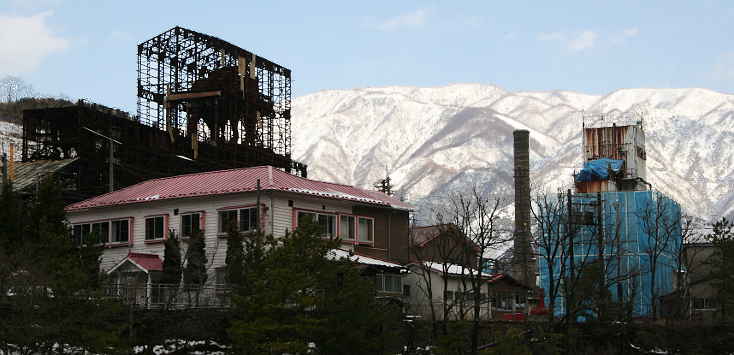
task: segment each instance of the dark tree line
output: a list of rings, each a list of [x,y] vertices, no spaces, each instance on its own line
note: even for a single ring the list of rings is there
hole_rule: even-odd
[[[72,241],[71,235],[65,222],[64,207],[57,185],[50,180],[40,181],[35,197],[23,201],[12,189],[12,184],[3,184],[0,196],[0,268],[0,305],[2,317],[0,321],[0,349],[4,353],[19,353],[24,354],[53,352],[62,353],[72,348],[102,351],[107,348],[119,346],[119,336],[124,325],[120,320],[121,307],[105,298],[100,288],[99,261],[101,248],[90,244],[78,245]]]

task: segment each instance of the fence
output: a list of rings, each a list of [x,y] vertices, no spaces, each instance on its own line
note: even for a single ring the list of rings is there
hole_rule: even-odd
[[[111,297],[120,299],[126,304],[142,308],[153,309],[175,309],[198,308],[227,308],[231,306],[231,289],[221,286],[182,287],[177,285],[163,284],[153,284],[146,286],[131,286],[115,284],[107,286],[106,294]]]

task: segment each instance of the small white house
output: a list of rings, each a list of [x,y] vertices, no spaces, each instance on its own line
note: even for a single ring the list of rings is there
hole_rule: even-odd
[[[403,264],[408,258],[408,214],[410,206],[381,192],[365,190],[345,185],[311,180],[292,175],[270,166],[255,167],[199,173],[150,180],[67,206],[67,218],[72,227],[74,238],[80,243],[101,243],[105,246],[100,269],[112,274],[123,282],[142,286],[156,282],[156,275],[162,270],[163,244],[170,231],[183,240],[181,252],[185,254],[186,240],[197,229],[202,231],[205,238],[209,274],[207,286],[222,285],[226,253],[226,226],[233,222],[242,232],[259,230],[279,238],[305,220],[315,221],[322,227],[324,236],[341,238],[341,248],[363,256]]]
[[[407,302],[410,306],[408,312],[418,315],[429,321],[434,313],[437,320],[443,320],[444,316],[443,312],[445,304],[448,311],[448,319],[459,319],[472,320],[474,315],[474,296],[470,279],[479,275],[479,272],[460,265],[425,261],[421,263],[412,263],[407,266],[410,272],[404,279],[405,285],[411,290]],[[492,319],[501,319],[506,315],[524,312],[529,288],[521,284],[506,274],[495,274],[481,273],[480,298],[480,318],[485,320]],[[430,312],[432,304],[435,313]]]

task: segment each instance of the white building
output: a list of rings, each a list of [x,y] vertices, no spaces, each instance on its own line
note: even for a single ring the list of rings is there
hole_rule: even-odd
[[[471,320],[474,316],[474,297],[470,279],[479,276],[479,272],[456,264],[445,264],[430,261],[408,264],[409,273],[404,279],[405,285],[411,290],[407,302],[409,306],[408,312],[421,316],[427,320],[432,320],[431,304],[433,304],[436,320],[443,320],[444,303],[447,307],[449,319],[460,319]],[[485,320],[492,319],[510,319],[506,317],[526,312],[526,300],[530,289],[508,275],[481,273],[480,298],[480,318]],[[444,280],[446,290],[444,294]]]
[[[206,285],[222,284],[226,253],[226,226],[234,222],[242,232],[259,229],[276,237],[281,237],[298,226],[299,221],[310,219],[322,226],[324,236],[341,238],[343,249],[362,256],[393,263],[405,263],[408,258],[408,213],[411,206],[380,192],[364,190],[345,185],[310,180],[289,174],[270,166],[257,167],[198,173],[151,180],[66,206],[67,217],[72,226],[74,238],[81,243],[101,243],[105,246],[100,268],[129,284],[144,286],[156,282],[157,274],[162,270],[163,244],[170,231],[182,239],[182,253],[186,253],[187,239],[197,228],[204,233],[210,275]]]

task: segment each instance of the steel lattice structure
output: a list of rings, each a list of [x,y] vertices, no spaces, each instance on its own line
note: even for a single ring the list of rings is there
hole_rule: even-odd
[[[307,177],[307,166],[291,159],[291,74],[290,70],[217,38],[179,27],[176,27],[138,45],[138,98],[137,117],[102,105],[80,101],[74,105],[27,110],[23,112],[23,162],[69,160],[74,161],[64,166],[64,172],[71,182],[69,201],[79,200],[150,179],[189,173],[266,165],[270,165],[301,176]],[[107,139],[116,141],[114,148]]]
[[[194,160],[197,156],[199,143],[209,143],[217,146],[234,145],[270,150],[289,159],[291,155],[291,71],[266,59],[218,38],[180,27],[175,27],[138,45],[138,99],[137,112],[141,123],[168,131],[172,140],[181,135],[190,141]]]

